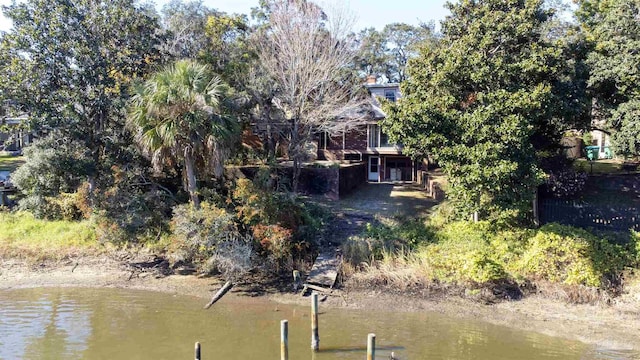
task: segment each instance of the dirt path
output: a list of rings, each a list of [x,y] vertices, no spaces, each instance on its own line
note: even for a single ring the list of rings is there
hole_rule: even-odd
[[[323,198],[314,198],[314,201],[328,208],[334,216],[333,220],[325,233],[325,238],[322,243],[331,247],[339,246],[351,236],[361,234],[367,223],[375,224],[379,216],[389,217],[398,216],[422,217],[427,215],[432,207],[437,203],[415,184],[368,183],[362,186],[344,198],[337,201],[329,201]]]

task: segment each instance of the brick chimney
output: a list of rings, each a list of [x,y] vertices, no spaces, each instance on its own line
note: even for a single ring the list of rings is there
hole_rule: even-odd
[[[374,75],[368,75],[366,78],[366,84],[376,84],[377,80],[377,77]]]

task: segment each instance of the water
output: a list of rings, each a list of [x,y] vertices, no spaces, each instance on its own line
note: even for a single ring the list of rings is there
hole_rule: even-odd
[[[391,350],[401,359],[472,359],[476,360],[521,359],[635,359],[639,354],[599,349],[580,343],[469,320],[451,319],[435,313],[394,313],[358,311],[320,308],[320,353],[313,355],[310,350],[310,321],[308,308],[270,303],[261,299],[225,298],[208,311],[201,308],[206,301],[196,298],[141,291],[102,289],[45,288],[5,291],[0,291],[0,359],[192,359],[194,342],[201,341],[203,360],[279,359],[279,338],[280,320],[289,319],[290,360],[364,359],[368,332],[377,333],[377,359],[388,359]]]

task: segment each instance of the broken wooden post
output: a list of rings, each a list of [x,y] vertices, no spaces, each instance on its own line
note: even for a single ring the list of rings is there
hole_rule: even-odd
[[[369,335],[368,333],[367,348],[367,360],[374,360],[375,358],[375,341],[376,335],[372,333],[370,333]]]
[[[293,286],[294,292],[297,292],[302,286],[302,282],[300,272],[297,270],[293,270]]]
[[[281,360],[288,360],[288,321],[286,320],[282,320],[281,323]]]
[[[201,360],[201,346],[199,342],[196,342],[195,345],[195,360]]]
[[[313,292],[311,296],[311,327],[312,331],[311,342],[311,347],[313,351],[319,351],[319,341],[318,318],[318,293]]]
[[[209,308],[219,300],[233,287],[233,283],[229,281],[227,281],[221,289],[214,295],[209,303],[205,305],[204,309],[208,309]]]

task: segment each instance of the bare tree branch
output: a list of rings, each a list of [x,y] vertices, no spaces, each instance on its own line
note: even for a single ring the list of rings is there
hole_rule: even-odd
[[[354,57],[352,39],[349,35],[354,20],[342,8],[334,7],[330,13],[326,13],[314,3],[302,0],[293,1],[281,0],[270,0],[269,4],[268,24],[259,31],[254,39],[260,63],[265,73],[274,83],[276,89],[272,102],[283,114],[290,126],[286,128],[289,145],[289,157],[293,160],[294,168],[293,189],[297,190],[298,178],[301,164],[308,156],[307,146],[316,132],[322,131],[332,134],[339,134],[362,123],[365,113],[362,109],[365,103],[364,99],[355,95],[354,87],[356,83],[350,79],[348,70]]]

